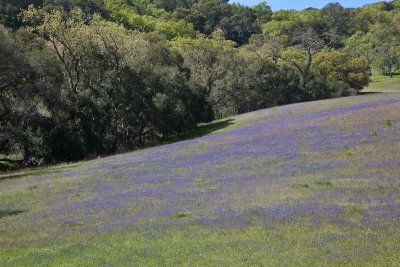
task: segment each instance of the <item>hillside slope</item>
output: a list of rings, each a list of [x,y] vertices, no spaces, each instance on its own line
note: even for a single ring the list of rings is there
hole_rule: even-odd
[[[388,93],[353,97],[290,105],[246,114],[215,123],[220,128],[216,133],[196,139],[97,160],[36,171],[0,177],[0,261],[8,266],[17,265],[103,265],[196,266],[227,265],[259,266],[274,265],[339,265],[343,264],[395,266],[400,260],[400,115],[400,93]]]

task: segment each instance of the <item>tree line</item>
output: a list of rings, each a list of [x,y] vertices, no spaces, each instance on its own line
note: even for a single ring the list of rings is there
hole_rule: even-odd
[[[382,2],[355,9],[344,8],[339,3],[331,3],[321,9],[307,9],[302,11],[282,10],[275,12],[264,2],[252,8],[217,0],[92,0],[25,0],[21,1],[1,1],[0,9],[0,158],[10,162],[19,161],[26,165],[37,165],[54,162],[78,160],[132,150],[192,129],[200,122],[206,122],[228,116],[279,105],[355,94],[369,84],[372,68],[391,76],[399,70],[400,34],[400,1]]]

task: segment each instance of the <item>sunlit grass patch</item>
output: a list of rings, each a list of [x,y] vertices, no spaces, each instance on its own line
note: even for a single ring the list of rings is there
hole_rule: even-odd
[[[37,185],[32,185],[28,187],[28,190],[35,190],[39,188],[39,186]]]
[[[247,216],[256,216],[261,215],[264,211],[259,208],[251,208],[251,209],[244,212],[244,215]]]
[[[205,141],[203,142],[199,142],[195,144],[196,149],[203,149],[205,150],[209,145],[209,143]]]
[[[70,222],[72,223],[68,223],[65,225],[69,228],[75,228],[85,226],[86,224],[82,222]]]
[[[51,180],[56,181],[61,180],[61,175],[57,174],[56,174],[52,176],[51,179]]]
[[[304,141],[299,141],[301,142],[297,143],[297,146],[300,147],[304,147],[305,148],[310,146],[310,144],[309,143]]]
[[[178,212],[174,214],[173,217],[178,219],[185,218],[192,216],[192,214],[188,212]]]
[[[115,174],[111,174],[113,175],[106,175],[101,178],[106,182],[109,182],[119,180],[121,179],[121,175]]]
[[[33,263],[40,266],[59,265],[78,265],[84,263],[91,266],[122,266],[135,264],[141,266],[278,266],[284,262],[288,266],[298,266],[300,259],[303,266],[341,266],[345,265],[358,266],[395,266],[400,258],[397,252],[399,248],[397,237],[400,231],[395,230],[391,236],[384,236],[382,229],[374,230],[355,226],[350,229],[333,224],[327,224],[315,227],[309,227],[298,225],[281,225],[275,228],[255,227],[248,227],[237,229],[215,229],[204,227],[167,228],[145,232],[139,231],[128,231],[69,238],[63,242],[54,242],[40,245],[33,249],[24,249],[8,248],[0,252],[0,260],[8,266],[29,266]],[[13,257],[16,253],[19,257]]]
[[[372,81],[369,86],[362,91],[363,92],[399,92],[400,90],[400,80],[399,76],[393,76],[393,78],[390,78],[390,77],[386,75],[382,75],[378,73],[374,73],[371,78]]]
[[[197,178],[193,180],[193,185],[200,186],[202,186],[207,185],[216,181],[218,180],[215,178],[211,178],[205,177],[203,178]]]
[[[354,205],[350,205],[346,207],[341,211],[339,212],[340,214],[353,215],[361,215],[366,213],[366,210],[363,208],[359,206]]]
[[[320,180],[320,181],[315,182],[315,185],[323,187],[332,187],[333,185],[333,183],[329,181],[324,180]]]
[[[202,186],[210,182],[206,179],[195,179],[194,181],[193,179],[193,184],[198,186]]]

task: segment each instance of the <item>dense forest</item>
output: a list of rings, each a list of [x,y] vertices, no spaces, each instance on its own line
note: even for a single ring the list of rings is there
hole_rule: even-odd
[[[399,70],[400,54],[400,0],[381,2],[354,9],[344,8],[338,3],[331,3],[320,9],[310,8],[302,11],[284,10],[273,12],[266,2],[250,7],[219,0],[0,0],[0,160],[30,165],[77,160],[126,151],[142,147],[152,142],[181,134],[200,123],[255,110],[284,104],[343,96],[355,94],[368,85],[372,70],[391,76]]]

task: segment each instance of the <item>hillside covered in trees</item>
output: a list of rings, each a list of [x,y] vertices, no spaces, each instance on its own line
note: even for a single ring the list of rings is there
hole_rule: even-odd
[[[52,162],[77,160],[126,151],[145,146],[151,142],[179,135],[203,122],[251,111],[290,103],[353,95],[368,85],[372,70],[391,76],[400,70],[400,0],[381,2],[354,9],[345,8],[336,2],[319,9],[310,8],[302,11],[282,10],[275,12],[264,2],[253,7],[247,7],[220,0],[24,0],[19,1],[1,0],[0,8],[0,160],[12,162],[19,161],[26,165],[38,165]]]

